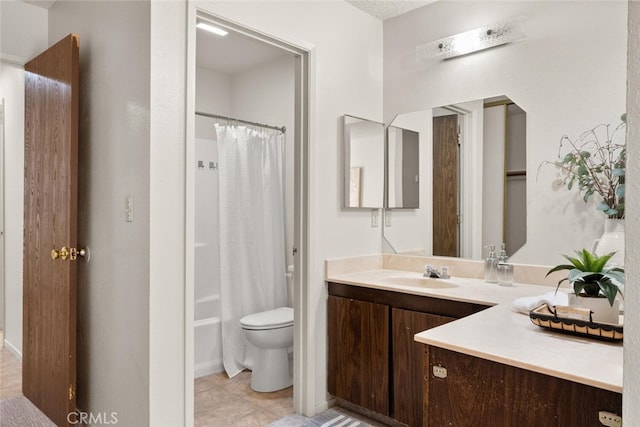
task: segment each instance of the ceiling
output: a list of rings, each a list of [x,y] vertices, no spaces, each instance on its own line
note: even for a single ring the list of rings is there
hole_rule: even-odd
[[[47,9],[51,7],[56,0],[21,0],[24,2],[33,5],[42,7]]]
[[[403,14],[426,5],[437,0],[344,0],[348,3],[383,21]]]
[[[286,54],[280,49],[263,43],[237,33],[232,32],[223,37],[198,29],[196,51],[198,67],[204,68],[231,75],[248,70],[258,65],[275,59]],[[436,0],[344,0],[348,3],[381,20],[389,19],[400,15],[433,2]]]
[[[230,75],[244,71],[287,54],[281,49],[243,35],[230,31],[227,36],[219,36],[197,28],[196,55],[197,66]]]
[[[255,40],[249,37],[231,32],[224,38],[205,31],[197,30],[197,38],[196,53],[198,66],[227,74],[235,74],[252,68],[258,65],[275,59],[286,54],[280,49]],[[381,20],[392,18],[431,3],[436,0],[344,0],[352,5]],[[57,0],[21,0],[27,3],[46,8],[50,7]]]

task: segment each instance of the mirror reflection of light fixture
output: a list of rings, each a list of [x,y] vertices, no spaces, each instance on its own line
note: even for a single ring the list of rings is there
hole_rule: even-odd
[[[219,27],[218,27],[206,22],[198,22],[196,26],[198,28],[215,34],[221,36],[225,36],[229,33],[227,31]]]
[[[502,45],[523,38],[524,34],[521,29],[521,25],[525,18],[521,16],[504,21],[471,30],[418,46],[415,49],[415,56],[418,61],[424,62],[430,59],[439,57],[446,59],[471,53]]]

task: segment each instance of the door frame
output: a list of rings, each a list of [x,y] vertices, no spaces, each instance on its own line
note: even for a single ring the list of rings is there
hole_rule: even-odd
[[[5,161],[4,163],[5,151],[5,107],[4,98],[0,98],[0,330],[4,331],[5,319],[5,219]],[[0,341],[0,349],[4,346]]]
[[[458,115],[458,121],[460,133],[459,160],[459,172],[458,207],[461,220],[459,227],[459,256],[465,258],[473,258],[478,259],[482,258],[482,157],[482,139],[477,139],[479,130],[481,133],[482,113],[482,102],[475,106],[468,103],[459,103],[441,107]]]
[[[189,0],[187,29],[186,138],[185,181],[185,333],[185,405],[185,425],[194,425],[194,339],[195,231],[195,172],[193,166],[195,162],[196,24],[197,18],[204,18],[219,26],[279,48],[294,55],[295,71],[294,143],[295,147],[294,186],[294,247],[298,249],[294,257],[293,295],[294,313],[294,363],[293,394],[294,412],[313,416],[315,407],[313,355],[308,351],[313,334],[309,333],[308,307],[309,303],[308,283],[309,229],[309,156],[311,128],[311,111],[313,92],[314,63],[313,46],[277,38],[231,21],[217,14],[202,4],[196,5],[194,1]]]

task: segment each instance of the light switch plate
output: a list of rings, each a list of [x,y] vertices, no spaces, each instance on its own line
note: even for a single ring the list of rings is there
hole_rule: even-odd
[[[371,212],[371,227],[374,228],[378,227],[378,213],[379,213],[378,209],[372,209]]]

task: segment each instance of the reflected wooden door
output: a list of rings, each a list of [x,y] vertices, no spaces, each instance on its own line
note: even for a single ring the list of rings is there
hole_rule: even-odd
[[[23,394],[30,400],[58,426],[66,426],[76,419],[68,413],[75,411],[76,363],[76,263],[73,248],[77,248],[77,184],[79,41],[77,35],[69,35],[25,65],[25,167],[24,200],[23,329]]]
[[[433,255],[446,256],[459,256],[458,243],[458,175],[458,115],[449,115],[433,118]]]

